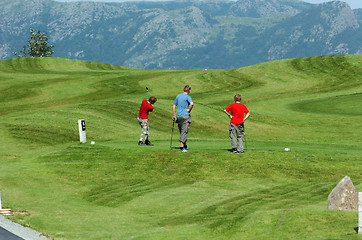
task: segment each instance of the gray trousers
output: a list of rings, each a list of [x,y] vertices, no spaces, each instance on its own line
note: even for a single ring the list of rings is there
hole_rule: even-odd
[[[148,119],[146,119],[138,118],[138,121],[142,129],[141,136],[139,137],[143,140],[146,140],[148,138],[149,134]]]
[[[243,152],[244,150],[243,138],[244,134],[244,128],[241,124],[237,125],[231,124],[229,126],[229,135],[231,139],[231,144],[233,149],[234,148],[239,152]]]
[[[189,128],[190,125],[192,120],[190,115],[187,115],[177,118],[178,127],[180,132],[180,142],[186,143],[185,142],[187,141],[187,137]]]

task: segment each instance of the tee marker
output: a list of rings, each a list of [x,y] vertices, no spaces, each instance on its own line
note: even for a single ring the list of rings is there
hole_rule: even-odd
[[[0,214],[7,215],[5,216],[10,216],[11,214],[11,209],[4,209],[2,208],[1,199],[1,191],[0,194]]]

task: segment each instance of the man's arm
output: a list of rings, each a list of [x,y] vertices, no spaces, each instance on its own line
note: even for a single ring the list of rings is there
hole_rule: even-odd
[[[228,115],[228,116],[231,120],[232,117],[231,114],[227,113],[229,112],[225,110],[227,109],[224,109],[225,114]]]
[[[149,103],[147,111],[148,113],[152,112],[154,108],[151,103]]]
[[[192,101],[189,106],[189,109],[185,109],[190,113],[193,108],[194,104]]]
[[[247,118],[248,120],[249,115],[250,117],[250,112],[248,112],[244,118],[243,121],[244,123]]]

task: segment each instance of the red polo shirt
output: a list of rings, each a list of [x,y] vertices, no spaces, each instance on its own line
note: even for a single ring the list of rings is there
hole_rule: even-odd
[[[231,123],[235,125],[238,125],[243,123],[244,114],[250,113],[249,112],[247,108],[244,104],[240,103],[234,103],[230,105],[225,109],[227,112],[231,112],[232,118],[230,122]]]
[[[148,119],[149,113],[149,112],[153,111],[154,108],[153,107],[151,104],[152,103],[149,103],[147,99],[144,99],[142,102],[139,113],[138,117],[144,119]]]

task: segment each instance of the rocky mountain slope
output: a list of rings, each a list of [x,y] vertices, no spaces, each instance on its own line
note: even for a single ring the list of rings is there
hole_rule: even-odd
[[[330,2],[318,5],[313,5],[297,0],[274,0],[204,1],[142,2],[109,3],[95,2],[81,2],[63,3],[50,0],[0,0],[0,59],[16,57],[12,52],[19,51],[27,42],[30,28],[47,32],[55,52],[53,56],[94,61],[139,68],[234,68],[277,59],[317,55],[340,54],[362,54],[362,46],[361,13],[360,9],[352,10],[345,2]]]

